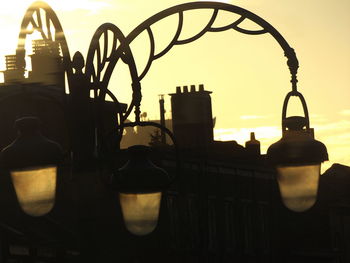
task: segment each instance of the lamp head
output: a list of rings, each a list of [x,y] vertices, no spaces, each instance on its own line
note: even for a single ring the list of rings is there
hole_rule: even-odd
[[[273,144],[268,148],[267,155],[269,162],[275,166],[277,173],[277,180],[284,205],[291,210],[298,212],[302,212],[307,210],[315,204],[317,195],[321,162],[328,160],[328,155],[327,150],[324,144],[314,139],[313,129],[309,127],[308,113],[306,103],[301,93],[293,91],[288,93],[284,102],[282,117],[282,138],[277,142]],[[291,96],[298,96],[302,103],[304,111],[305,117],[297,116],[286,117],[288,101]]]
[[[27,167],[34,167],[52,165],[56,165],[62,161],[63,157],[63,153],[60,145],[42,135],[40,131],[40,122],[38,118],[34,117],[24,117],[16,120],[15,125],[18,132],[17,138],[9,145],[1,151],[0,160],[2,166],[7,169],[19,169]]]
[[[117,181],[119,192],[142,193],[161,192],[169,185],[171,181],[169,176],[167,172],[150,161],[149,156],[150,152],[150,148],[146,146],[140,145],[136,145],[128,148],[129,159],[127,163],[122,167],[118,171]]]
[[[324,144],[314,139],[313,130],[305,127],[307,122],[306,118],[299,116],[293,116],[285,119],[284,124],[287,129],[283,131],[283,135],[280,140],[269,147],[267,153],[269,160],[274,166],[295,166],[318,163],[328,160],[328,155],[327,150]]]
[[[149,147],[140,145],[129,147],[128,151],[130,159],[123,167],[119,169],[117,180],[119,191],[119,198],[125,225],[129,232],[135,235],[141,236],[149,234],[156,228],[158,220],[161,200],[162,191],[170,184],[170,180],[168,174],[162,169],[153,164],[148,158],[149,152]]]
[[[41,135],[39,128],[39,119],[35,117],[24,117],[16,121],[15,125],[18,130],[18,136],[13,143],[3,149],[0,154],[0,162],[2,167],[9,171],[16,192],[17,198],[22,209],[27,214],[33,216],[41,216],[46,214],[53,208],[55,200],[57,169],[59,164],[63,159],[63,154],[60,146],[54,142]]]

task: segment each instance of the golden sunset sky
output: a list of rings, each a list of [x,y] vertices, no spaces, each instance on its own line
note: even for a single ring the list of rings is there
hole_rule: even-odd
[[[176,46],[166,55],[153,63],[151,69],[142,82],[143,97],[141,110],[146,113],[150,119],[159,119],[158,95],[173,93],[176,86],[204,84],[206,90],[212,91],[213,114],[216,118],[215,137],[219,140],[235,140],[242,144],[249,139],[249,132],[254,131],[261,142],[263,152],[281,136],[281,114],[283,100],[287,92],[291,90],[289,73],[283,51],[274,39],[268,34],[253,36],[231,30],[221,33],[208,33],[195,42],[182,46]],[[335,162],[350,166],[350,20],[350,1],[346,0],[282,0],[232,0],[224,2],[242,7],[258,15],[274,26],[295,50],[299,60],[298,87],[305,97],[308,105],[311,125],[315,130],[315,137],[326,145],[328,149],[330,161],[325,164],[323,170]],[[56,12],[65,32],[71,54],[79,50],[86,56],[92,35],[100,24],[107,22],[115,23],[126,35],[147,18],[166,8],[186,2],[177,0],[49,0],[47,2]],[[26,10],[33,1],[27,0],[10,0],[0,10],[0,26],[2,37],[0,44],[0,58],[7,54],[14,54],[21,22]],[[129,103],[131,98],[130,78],[125,66],[120,65],[114,72],[110,87],[120,101]],[[180,38],[185,38],[195,34],[208,22],[211,12],[204,10],[185,12],[184,30]],[[174,34],[177,21],[176,17],[170,17],[153,28],[156,41],[156,50],[162,50]],[[144,34],[131,43],[139,71],[143,69],[149,50],[149,43]],[[229,24],[239,17],[221,11],[215,23],[219,25]],[[290,106],[289,115],[300,114],[300,106],[296,101]],[[166,96],[167,119],[171,117],[169,96]],[[254,23],[245,23],[241,26],[248,29],[259,29]],[[0,68],[4,69],[4,61],[1,59]]]

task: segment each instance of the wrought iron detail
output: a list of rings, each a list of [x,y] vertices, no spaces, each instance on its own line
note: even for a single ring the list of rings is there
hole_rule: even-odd
[[[119,60],[122,61],[128,65],[133,83],[137,82],[137,70],[133,55],[128,45],[125,45],[125,36],[119,28],[113,24],[109,23],[105,23],[97,29],[90,43],[86,63],[86,69],[85,73],[87,77],[91,82],[91,88],[94,92],[94,98],[100,102],[104,102],[106,94],[112,98],[114,102],[119,103],[117,99],[108,88],[109,82],[114,69]],[[124,122],[131,112],[133,107],[140,105],[141,97],[141,88],[140,84],[132,85],[133,96],[126,113],[120,115],[121,122]],[[112,39],[108,39],[109,33],[112,33]],[[99,44],[103,41],[103,45]],[[111,43],[111,49],[109,47]]]
[[[69,82],[73,73],[70,55],[66,39],[61,25],[56,14],[50,6],[44,2],[38,1],[32,4],[27,10],[21,24],[21,28],[18,41],[17,50],[17,68],[25,70],[25,44],[27,36],[34,33],[35,31],[39,32],[43,40],[49,41],[60,46],[63,58],[63,65],[67,75],[68,81]]]
[[[146,65],[142,72],[138,77],[138,81],[141,81],[146,75],[150,68],[153,61],[165,55],[173,46],[185,44],[195,41],[208,32],[220,32],[232,29],[244,34],[255,35],[270,33],[277,41],[283,49],[288,60],[288,65],[291,73],[293,90],[296,90],[298,62],[294,51],[278,31],[270,24],[260,17],[249,11],[239,7],[224,3],[214,2],[195,2],[178,5],[162,11],[146,20],[134,29],[126,38],[126,46],[130,45],[132,41],[144,32],[147,32],[150,43],[150,54]],[[156,46],[151,26],[155,24],[159,21],[174,14],[178,14],[178,25],[174,37],[166,47],[166,48],[157,54],[153,54]],[[191,10],[200,10],[203,9],[214,10],[207,24],[200,32],[193,36],[183,40],[179,39],[183,28],[183,12]],[[225,11],[241,15],[238,19],[228,25],[220,27],[214,27],[213,25],[218,16],[219,11]],[[261,27],[261,30],[251,30],[245,29],[239,26],[244,20],[248,20],[252,21]]]
[[[215,21],[218,13],[218,10],[216,9],[214,9],[213,13],[209,21],[205,27],[197,34],[194,36],[187,39],[181,40],[177,40],[175,44],[180,45],[189,43],[194,41],[198,39],[202,36],[208,31],[209,31],[211,27]]]
[[[258,35],[268,33],[279,43],[284,52],[291,75],[292,90],[294,95],[297,90],[297,71],[299,66],[297,58],[294,51],[280,33],[270,24],[260,17],[249,11],[233,5],[217,2],[193,2],[175,6],[162,11],[154,15],[143,22],[132,31],[129,35],[125,36],[118,27],[110,23],[103,24],[96,31],[91,41],[88,52],[85,67],[85,76],[88,80],[90,84],[89,88],[94,91],[94,101],[100,103],[104,102],[106,96],[111,97],[114,102],[119,106],[119,102],[114,94],[108,89],[108,85],[115,66],[120,60],[128,65],[132,81],[132,99],[125,113],[120,114],[120,126],[121,128],[135,106],[135,119],[136,123],[140,123],[140,105],[142,97],[141,90],[141,81],[147,74],[153,62],[168,53],[173,46],[187,44],[197,40],[208,32],[221,32],[232,29],[238,32],[251,35]],[[25,51],[24,46],[27,35],[32,34],[35,30],[39,32],[44,40],[50,40],[60,45],[62,52],[64,65],[68,80],[69,85],[74,85],[73,80],[73,67],[64,33],[61,25],[56,15],[48,4],[38,1],[31,5],[27,11],[22,22],[17,51],[17,65],[19,69],[25,68]],[[178,14],[178,24],[173,38],[163,50],[155,55],[156,45],[152,25],[163,19]],[[184,26],[184,12],[192,10],[204,10],[212,10],[213,12],[208,22],[200,32],[186,39],[179,39]],[[145,67],[139,74],[130,45],[138,36],[144,32],[149,36],[150,47],[149,57]],[[224,11],[240,15],[238,19],[225,26],[217,27],[213,26],[219,14],[219,11]],[[249,20],[263,28],[259,30],[251,30],[243,28],[239,25],[245,20]],[[109,33],[112,33],[112,39],[109,39]],[[42,19],[42,13],[46,15]]]
[[[284,101],[283,105],[282,114],[282,131],[285,131],[287,128],[285,124],[285,120],[287,119],[287,111],[289,99],[293,96],[294,97],[298,97],[302,105],[303,110],[306,123],[305,124],[307,129],[311,128],[310,127],[309,115],[307,106],[306,101],[304,97],[300,92],[296,91],[293,90],[288,93],[287,94]]]

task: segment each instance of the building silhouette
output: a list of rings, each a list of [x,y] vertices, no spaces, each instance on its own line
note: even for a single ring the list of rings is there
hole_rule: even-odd
[[[94,119],[82,117],[79,123],[71,123],[82,116],[92,116],[92,99],[81,105],[76,103],[80,96],[86,96],[86,90],[78,90],[66,96],[63,66],[59,47],[44,41],[35,41],[31,58],[32,70],[25,78],[24,69],[18,67],[16,55],[6,56],[5,82],[0,85],[0,146],[5,148],[15,137],[13,123],[16,118],[26,115],[35,115],[41,119],[43,134],[63,145],[68,161],[71,153],[79,168],[68,162],[62,169],[58,184],[56,206],[50,214],[41,218],[30,218],[20,210],[9,177],[5,175],[0,177],[0,193],[0,226],[1,262],[205,262],[334,262],[343,263],[350,262],[350,195],[348,190],[350,183],[350,168],[336,163],[321,176],[319,198],[315,206],[305,213],[295,213],[288,210],[281,203],[274,171],[260,152],[260,145],[253,133],[244,148],[235,141],[223,142],[214,140],[210,93],[203,86],[177,87],[175,93],[171,94],[172,120],[158,120],[172,130],[180,146],[180,164],[176,161],[174,149],[167,140],[165,144],[161,134],[156,134],[153,128],[139,132],[132,129],[126,130],[125,145],[135,143],[148,144],[154,136],[152,158],[160,166],[167,170],[175,180],[163,196],[159,221],[157,229],[147,237],[136,237],[127,232],[124,226],[116,194],[108,185],[110,175],[103,168],[92,165]],[[103,120],[106,130],[114,128],[116,111],[107,102]],[[125,151],[116,153],[113,164],[119,168],[127,159]],[[113,148],[117,145],[104,145]]]

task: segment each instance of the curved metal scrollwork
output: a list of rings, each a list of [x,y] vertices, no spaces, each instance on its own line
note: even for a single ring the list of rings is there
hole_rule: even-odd
[[[131,77],[133,80],[137,79],[137,68],[131,51],[128,45],[122,49],[118,49],[125,41],[125,36],[119,28],[113,24],[109,23],[105,23],[97,29],[91,41],[86,61],[86,69],[85,74],[91,82],[91,87],[94,91],[94,97],[99,99],[100,103],[104,101],[106,95],[110,96],[114,102],[115,102],[119,105],[117,98],[108,89],[108,84],[114,69],[120,59],[128,65]],[[134,106],[139,105],[141,98],[139,83],[137,80],[136,83],[132,83],[133,89],[133,98],[127,110],[123,115],[119,109],[121,122],[124,122]],[[110,32],[113,36],[111,40],[108,37]],[[102,41],[103,45],[100,45]]]
[[[108,84],[117,62],[121,60],[128,65],[132,81],[132,100],[125,113],[120,115],[120,122],[124,123],[135,106],[135,121],[140,123],[141,86],[140,82],[147,74],[153,62],[168,53],[172,47],[189,43],[198,39],[208,32],[221,32],[232,29],[241,33],[252,35],[258,35],[268,33],[272,35],[281,46],[287,59],[287,64],[291,73],[292,91],[297,93],[297,79],[298,61],[294,51],[279,32],[271,25],[262,18],[247,10],[233,5],[217,2],[194,2],[175,6],[162,11],[154,15],[143,22],[132,31],[129,35],[125,36],[118,27],[109,23],[104,24],[98,28],[92,39],[89,49],[86,61],[85,75],[91,85],[90,87],[94,92],[95,101],[103,102],[107,94],[119,105],[117,98],[108,88]],[[69,85],[73,76],[73,68],[66,40],[60,23],[54,11],[45,3],[38,1],[30,6],[22,22],[17,51],[17,65],[19,69],[25,68],[25,51],[24,47],[26,38],[28,34],[32,34],[35,30],[39,32],[44,40],[49,40],[55,42],[60,45],[62,51],[64,67],[67,74]],[[162,19],[178,14],[178,24],[176,30],[172,39],[164,49],[155,54],[156,46],[152,26]],[[192,10],[202,10],[204,9],[213,11],[208,22],[197,34],[185,39],[180,39],[184,24],[184,12]],[[148,35],[150,46],[150,54],[148,60],[144,69],[138,73],[134,58],[131,50],[130,45],[138,36],[144,32]],[[240,15],[239,18],[229,24],[219,27],[215,27],[214,24],[219,15],[219,11],[224,11]],[[250,20],[258,25],[263,29],[255,30],[249,30],[240,26],[244,20]],[[112,34],[112,39],[108,38]],[[42,14],[46,17],[43,19]]]
[[[35,32],[35,31],[39,32],[43,40],[46,40],[58,45],[61,50],[63,58],[63,65],[67,75],[68,81],[71,79],[73,72],[70,55],[66,39],[61,25],[59,21],[57,16],[50,6],[44,2],[38,1],[32,4],[27,10],[21,24],[21,30],[19,36],[17,50],[17,68],[25,70],[25,44],[27,36]]]
[[[155,60],[166,54],[173,46],[185,44],[195,41],[208,32],[220,32],[232,29],[245,34],[255,35],[269,33],[275,38],[285,52],[292,75],[296,75],[298,67],[298,61],[294,51],[279,32],[271,25],[262,18],[247,10],[230,4],[215,2],[193,2],[172,7],[163,11],[162,11],[148,19],[135,28],[126,38],[125,46],[127,46],[143,32],[147,32],[150,40],[151,50],[147,65],[139,76],[139,81],[146,75],[151,63]],[[178,14],[178,26],[174,37],[164,50],[157,54],[154,55],[155,45],[151,26],[161,20],[174,14]],[[187,39],[179,39],[183,26],[183,15],[185,11],[194,10],[200,10],[202,9],[213,10],[213,13],[205,27],[197,34]],[[225,26],[219,27],[212,27],[217,18],[219,11],[226,11],[240,15],[239,19]],[[253,21],[263,29],[260,30],[251,30],[245,29],[239,26],[246,19]]]
[[[269,33],[275,38],[282,48],[287,59],[287,64],[291,74],[292,90],[297,92],[297,79],[298,61],[294,51],[279,32],[270,24],[260,17],[249,11],[239,7],[224,3],[214,2],[195,2],[178,5],[162,11],[151,17],[146,20],[138,26],[127,36],[121,41],[121,45],[117,48],[115,52],[109,56],[110,61],[117,61],[121,58],[126,55],[126,51],[132,55],[130,48],[130,43],[145,31],[150,41],[150,54],[148,60],[144,69],[137,74],[136,66],[132,80],[138,86],[132,90],[138,94],[131,104],[136,107],[136,120],[140,120],[138,114],[140,113],[139,106],[141,97],[140,82],[146,75],[150,68],[153,62],[163,56],[170,51],[173,46],[185,44],[195,41],[208,32],[220,32],[232,29],[245,34],[256,35]],[[191,10],[203,10],[201,9],[214,10],[208,22],[200,32],[193,36],[186,39],[179,39],[183,28],[184,12]],[[163,50],[156,54],[155,41],[153,32],[151,27],[159,21],[170,16],[178,13],[178,24],[173,38]],[[219,11],[225,11],[240,15],[238,19],[225,26],[219,27],[213,27],[214,23],[218,17]],[[246,19],[253,21],[263,29],[258,30],[248,30],[239,26]],[[130,61],[134,64],[133,58],[125,63],[130,65]],[[107,90],[107,83],[103,83],[106,90]],[[104,74],[111,74],[111,71],[107,72]],[[105,76],[106,80],[109,79],[109,76]],[[127,112],[130,113],[131,109]]]

